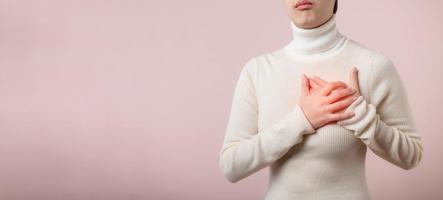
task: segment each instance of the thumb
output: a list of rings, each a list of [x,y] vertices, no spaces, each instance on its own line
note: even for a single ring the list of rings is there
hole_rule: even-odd
[[[309,84],[308,80],[309,81],[304,73],[303,75],[302,73],[301,88],[301,92],[303,96],[306,96],[310,94],[309,89]]]
[[[355,67],[353,67],[350,73],[350,83],[349,83],[352,88],[358,91],[359,91],[358,76],[358,69]]]

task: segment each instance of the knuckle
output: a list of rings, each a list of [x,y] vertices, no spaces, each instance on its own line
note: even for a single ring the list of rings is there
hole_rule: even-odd
[[[349,104],[353,103],[355,100],[353,96],[350,96],[348,99]]]
[[[336,85],[342,85],[345,84],[341,81],[334,81],[333,84]]]
[[[353,101],[354,103],[354,100],[352,96],[351,95],[348,99],[348,102],[352,103]]]
[[[329,104],[328,99],[326,96],[324,99],[323,97],[320,101],[320,106],[322,106],[322,107],[328,104]]]
[[[323,105],[322,112],[324,114],[330,114],[332,109],[331,107],[333,107],[329,104],[328,104],[324,106]]]
[[[332,96],[326,96],[323,101],[324,104],[331,104],[329,103],[333,102],[334,96],[333,98],[333,94]]]
[[[327,122],[328,121],[327,116],[321,115],[323,116],[318,117],[320,118],[320,121],[325,122]]]
[[[333,85],[330,84],[326,85],[324,89],[327,90],[329,90],[333,87],[331,86]]]
[[[333,88],[334,90],[334,85],[328,85],[326,88],[326,90],[332,92]]]
[[[348,94],[353,94],[355,90],[352,88],[348,88],[347,91]]]
[[[326,106],[321,106],[319,109],[319,110],[321,113],[325,113],[326,111]]]
[[[328,114],[328,119],[329,121],[333,121],[336,120],[337,115],[331,114],[329,116]]]
[[[339,96],[343,96],[347,94],[347,90],[345,89],[341,89],[337,92]]]
[[[329,120],[330,116],[328,115],[322,115],[322,119],[324,122],[328,122],[330,119]]]

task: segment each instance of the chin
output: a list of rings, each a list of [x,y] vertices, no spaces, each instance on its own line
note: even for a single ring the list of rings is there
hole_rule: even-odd
[[[298,15],[293,17],[293,20],[297,26],[304,28],[309,28],[314,26],[316,21],[315,16],[313,14],[305,13],[301,13]]]

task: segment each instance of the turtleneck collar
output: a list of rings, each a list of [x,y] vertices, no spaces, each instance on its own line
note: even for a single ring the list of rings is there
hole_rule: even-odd
[[[293,37],[292,41],[285,46],[284,49],[290,56],[300,56],[304,57],[308,56],[312,56],[316,57],[331,53],[338,49],[338,48],[344,44],[346,37],[339,33],[336,27],[336,19],[335,15],[331,15],[333,16],[326,22],[320,26],[311,29],[307,29],[296,26],[292,20],[290,22],[291,30],[292,28]]]

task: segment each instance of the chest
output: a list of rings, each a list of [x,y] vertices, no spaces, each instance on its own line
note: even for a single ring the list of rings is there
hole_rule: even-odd
[[[361,62],[343,61],[338,61],[331,63],[320,63],[300,64],[288,62],[282,62],[268,63],[257,68],[256,77],[256,94],[259,111],[258,124],[259,131],[265,129],[273,125],[285,115],[293,110],[294,106],[298,104],[301,93],[302,74],[309,76],[315,75],[329,82],[336,81],[341,81],[349,85],[351,69],[355,66],[359,69],[358,78],[359,88],[361,95],[367,99],[367,95],[369,92],[368,82],[370,66],[370,60]]]
[[[299,65],[292,63],[276,63],[275,65],[269,64],[258,69],[257,74],[256,91],[259,110],[258,125],[259,131],[264,130],[275,124],[287,114],[293,110],[299,100],[301,92],[301,88],[302,74],[311,75],[315,75],[329,82],[336,81],[341,81],[348,84],[351,70],[353,66],[358,66],[359,72],[358,77],[359,81],[360,93],[364,96],[369,93],[367,81],[368,77],[369,63],[339,62],[333,63],[322,63],[307,65]],[[316,134],[306,136],[303,141],[303,149],[316,149],[316,151],[324,151],[325,154],[335,154],[340,155],[347,150],[353,148],[360,146],[361,142],[354,137],[351,131],[335,124],[330,124],[317,129]]]

